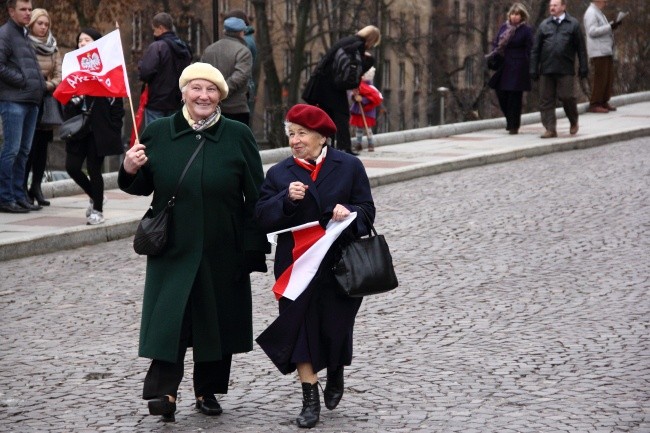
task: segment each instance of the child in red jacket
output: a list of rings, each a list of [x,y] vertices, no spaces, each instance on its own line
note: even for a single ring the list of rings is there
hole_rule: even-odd
[[[368,151],[374,151],[374,145],[372,135],[370,129],[376,125],[377,107],[383,102],[383,97],[377,88],[373,86],[373,81],[375,73],[375,68],[371,67],[363,76],[359,88],[350,92],[350,100],[351,104],[350,113],[350,125],[354,126],[356,130],[356,142],[355,149],[357,152],[362,150],[362,139],[364,134],[364,130],[368,128],[367,136],[368,146]],[[362,114],[360,104],[363,108],[363,117]],[[365,125],[364,123],[364,115],[365,117]]]

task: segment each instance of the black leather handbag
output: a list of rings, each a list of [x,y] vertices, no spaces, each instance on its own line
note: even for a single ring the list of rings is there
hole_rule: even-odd
[[[169,228],[171,224],[172,214],[172,210],[175,204],[178,191],[183,179],[192,163],[205,142],[205,137],[199,144],[186,165],[178,181],[172,196],[163,210],[156,215],[153,215],[153,206],[150,207],[140,221],[136,230],[133,243],[134,252],[141,255],[156,256],[162,255],[167,245]]]
[[[360,297],[387,292],[398,287],[398,281],[394,270],[392,258],[389,248],[383,235],[378,235],[372,223],[364,211],[359,208],[371,228],[369,237],[356,239],[342,247],[340,258],[332,269],[335,277],[342,291],[349,297]]]
[[[64,141],[75,140],[79,140],[85,137],[92,132],[91,123],[91,114],[94,103],[94,99],[91,104],[87,109],[83,109],[81,113],[74,116],[64,121],[59,128],[59,138]]]

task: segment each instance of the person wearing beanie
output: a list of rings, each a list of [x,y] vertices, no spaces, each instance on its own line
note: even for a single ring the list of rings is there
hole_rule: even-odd
[[[375,69],[373,65],[363,76],[359,88],[350,92],[350,124],[356,129],[356,138],[355,151],[359,152],[363,149],[362,140],[365,131],[367,136],[368,150],[370,152],[374,151],[374,144],[371,129],[376,125],[377,107],[383,102],[383,97],[381,93],[373,84]]]
[[[245,23],[246,27],[244,30],[244,39],[248,48],[251,51],[253,64],[252,69],[252,76],[249,82],[248,97],[248,102],[251,118],[253,115],[254,107],[256,96],[257,86],[256,79],[259,79],[260,73],[260,64],[258,60],[257,47],[254,35],[255,30],[251,23],[252,18],[247,15],[242,9],[233,9],[226,14],[225,18],[235,17],[242,19]]]
[[[232,355],[252,350],[252,314],[250,272],[267,272],[265,254],[271,251],[265,235],[254,223],[254,211],[264,174],[257,144],[250,129],[241,123],[222,116],[219,104],[231,94],[222,72],[208,63],[196,62],[182,70],[178,83],[184,105],[175,115],[159,119],[146,127],[140,137],[127,152],[118,174],[118,186],[127,193],[135,195],[154,195],[150,206],[154,215],[164,210],[172,196],[176,197],[168,229],[169,241],[161,255],[147,258],[138,355],[152,360],[144,382],[143,395],[151,415],[160,415],[165,422],[175,421],[176,401],[183,376],[186,349],[193,346],[194,367],[193,380],[196,410],[207,416],[220,415],[223,410],[215,395],[228,393]],[[177,183],[194,152],[196,154],[177,189]]]
[[[223,21],[224,31],[224,37],[206,48],[201,58],[201,62],[209,63],[221,71],[230,90],[230,97],[221,104],[222,114],[226,117],[243,123],[250,127],[250,110],[248,102],[249,83],[252,77],[253,56],[244,39],[244,32],[247,26],[243,19],[235,17],[228,17]]]
[[[352,146],[349,126],[350,110],[347,91],[358,87],[359,83],[347,88],[342,88],[336,84],[334,70],[336,53],[341,49],[348,53],[358,51],[361,62],[361,68],[364,74],[373,64],[373,57],[365,56],[365,52],[378,45],[381,39],[380,30],[375,26],[370,25],[361,29],[354,35],[345,37],[336,42],[321,59],[311,75],[302,94],[302,99],[309,104],[321,107],[332,119],[337,126],[337,133],[335,139],[335,148],[354,155],[359,155],[352,150]]]
[[[343,239],[356,238],[369,234],[370,228],[366,219],[374,222],[375,208],[367,174],[361,160],[329,146],[329,140],[337,133],[337,126],[325,111],[313,105],[297,104],[287,112],[285,126],[292,155],[269,169],[261,189],[255,212],[257,224],[268,233],[316,221],[324,226],[330,221],[344,221],[354,211],[358,217],[348,226],[325,256],[316,275],[305,290],[293,300],[276,293],[279,303],[279,317],[255,339],[283,375],[297,371],[302,390],[302,409],[295,421],[300,428],[313,428],[319,421],[320,405],[318,372],[326,368],[327,381],[323,394],[325,406],[332,411],[337,407],[344,393],[344,366],[352,364],[353,326],[362,299],[341,296],[332,269],[335,253]],[[285,272],[293,266],[294,237],[289,231],[278,235],[274,266],[275,279],[285,278]]]
[[[56,124],[42,122],[44,107],[53,107],[61,122],[61,106],[51,95],[61,81],[61,57],[57,46],[57,42],[51,31],[51,19],[46,9],[37,8],[32,10],[30,22],[28,28],[30,41],[36,52],[36,56],[46,85],[46,93],[39,113],[39,117],[26,166],[24,178],[24,187],[31,202],[35,201],[38,206],[49,206],[50,202],[44,198],[41,187],[45,171],[47,160],[48,145],[53,139],[53,130]],[[31,171],[31,183],[28,190],[28,183]],[[45,104],[46,100],[52,104]]]
[[[104,184],[102,169],[105,157],[113,155],[122,155],[124,151],[121,132],[123,124],[124,111],[123,100],[119,98],[82,95],[75,95],[64,107],[64,119],[68,119],[83,113],[89,113],[91,129],[89,133],[83,137],[67,140],[65,144],[66,156],[65,166],[68,174],[79,185],[89,198],[89,204],[85,211],[86,225],[95,225],[104,223],[103,206],[106,200],[104,196]],[[83,28],[76,37],[77,48],[81,48],[101,38],[102,34],[93,28]],[[82,170],[85,161],[86,171]]]

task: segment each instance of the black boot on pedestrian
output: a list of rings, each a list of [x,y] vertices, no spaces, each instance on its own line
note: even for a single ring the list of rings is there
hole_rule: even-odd
[[[46,200],[43,195],[42,190],[40,185],[32,185],[29,191],[28,192],[29,197],[36,200],[39,205],[44,206],[50,206],[50,201]]]
[[[148,407],[150,415],[161,415],[161,420],[164,422],[175,422],[176,403],[170,401],[168,396],[163,396],[155,399],[148,400]]]
[[[300,428],[311,428],[318,424],[320,412],[320,402],[318,386],[318,381],[314,384],[306,383],[302,383],[303,401],[303,408],[296,420],[297,424]]]
[[[214,395],[208,395],[201,398],[201,399],[197,398],[196,403],[196,409],[202,413],[208,416],[215,416],[220,415],[223,411],[218,401]]]
[[[324,402],[327,409],[332,410],[337,407],[343,395],[344,389],[344,366],[340,366],[335,370],[327,370],[327,382],[323,393],[324,395]]]

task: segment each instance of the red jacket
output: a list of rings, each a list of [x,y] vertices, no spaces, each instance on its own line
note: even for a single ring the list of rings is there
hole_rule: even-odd
[[[367,125],[370,128],[376,124],[376,108],[383,102],[383,97],[377,88],[373,86],[372,81],[362,81],[358,89],[359,95],[363,97],[361,102],[365,116]],[[363,120],[358,102],[354,100],[351,91],[350,93],[350,99],[351,103],[350,114],[350,124],[356,127],[363,128],[364,126]]]

